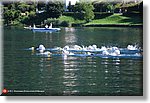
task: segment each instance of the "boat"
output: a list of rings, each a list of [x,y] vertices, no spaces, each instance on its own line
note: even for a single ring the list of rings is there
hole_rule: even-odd
[[[62,30],[59,28],[53,28],[52,26],[52,22],[48,28],[48,25],[45,26],[45,28],[38,28],[34,25],[33,27],[29,26],[30,27],[24,27],[24,29],[28,29],[33,31],[36,32],[34,31],[43,32],[54,32]]]
[[[58,28],[53,28],[52,26],[52,22],[48,28],[48,25],[45,26],[45,28],[38,28],[34,25],[32,29],[30,30],[42,32],[47,32],[60,31],[62,29]]]
[[[58,28],[32,28],[33,31],[60,31],[62,29]]]

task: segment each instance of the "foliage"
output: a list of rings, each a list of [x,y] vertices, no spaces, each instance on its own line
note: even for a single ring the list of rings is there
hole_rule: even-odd
[[[11,21],[13,17],[13,14],[11,10],[7,10],[6,12],[5,10],[4,17],[5,18],[4,21],[5,19],[4,23],[9,24]]]
[[[120,1],[116,1],[118,2],[108,2],[110,3],[106,2],[94,2],[92,3],[95,9],[94,8],[94,12],[110,12],[108,11],[113,12],[119,13],[121,11],[119,11],[121,8],[123,13],[125,8],[126,9],[129,11],[140,11],[139,7],[142,3],[143,2],[139,2],[135,3],[134,1],[126,2]]]
[[[37,4],[37,7],[36,4],[31,2],[32,3],[22,2],[9,2],[11,3],[5,2],[3,3],[4,7],[3,6],[4,10],[3,15],[5,23],[4,21],[4,23],[8,24],[12,24],[12,21],[16,21],[17,20],[24,24],[30,25],[34,23],[39,24],[45,20],[46,19],[50,17],[51,18],[57,18],[62,15],[62,14],[64,10],[63,11],[64,7],[63,9],[63,3],[62,3],[58,1],[56,2],[48,2],[47,4],[45,3],[41,4]],[[36,6],[39,10],[43,10],[44,8],[44,12],[40,13],[36,12]]]
[[[69,12],[72,12],[73,10],[73,4],[72,6],[70,1],[69,0],[69,4],[67,8]]]
[[[22,12],[28,11],[29,10],[29,6],[23,3],[23,4],[18,5],[18,9]]]
[[[37,5],[38,10],[45,10],[46,8],[46,4],[43,2],[39,2]]]
[[[90,20],[94,19],[94,11],[93,13],[94,8],[93,5],[89,4],[86,4],[84,8],[85,9],[84,18],[87,22],[92,21]]]
[[[76,5],[74,7],[75,12],[78,12],[83,15],[83,19],[87,21],[85,22],[88,22],[92,20],[93,18],[94,20],[94,11],[93,13],[94,8],[92,4],[83,2],[84,3],[76,3]]]
[[[113,13],[101,12],[94,12],[95,18],[93,19],[100,19],[105,18],[109,16],[113,15]]]
[[[64,10],[63,3],[57,1],[55,2],[49,1],[46,6],[46,11],[48,15],[48,17],[53,18],[59,18],[62,14]]]
[[[10,24],[11,24],[12,21],[16,19],[20,16],[20,11],[16,10],[6,10],[4,13],[5,22],[3,23]]]
[[[3,2],[3,10],[4,24],[10,25],[14,25],[16,23],[20,23],[28,25],[36,24],[40,25],[44,23],[48,23],[52,22],[55,25],[70,25],[70,23],[73,24],[82,24],[86,22],[92,22],[93,19],[97,19],[100,21],[104,21],[100,19],[111,20],[113,19],[108,19],[109,16],[113,15],[114,11],[116,13],[123,13],[123,15],[130,17],[136,15],[142,17],[143,7],[143,2],[139,3],[138,1],[137,3],[131,2],[124,3],[122,2],[112,2],[96,1],[92,2],[92,4],[88,2],[79,2],[74,5],[71,5],[71,3],[69,3],[68,10],[71,12],[64,12],[64,5],[62,2],[58,1],[53,1],[49,0],[49,2],[40,2],[36,3],[31,1],[32,2]],[[123,12],[126,10],[128,12]],[[139,20],[138,18],[137,21]],[[98,20],[93,20],[96,21]],[[112,22],[114,21],[109,21]],[[110,10],[110,14],[109,12]]]
[[[94,12],[106,12],[107,11],[108,3],[104,2],[93,2],[94,10]]]
[[[25,24],[30,25],[29,22],[29,17],[25,16],[21,18],[21,23]]]
[[[112,4],[108,4],[107,6],[107,10],[111,12],[115,11],[114,10],[114,6]]]

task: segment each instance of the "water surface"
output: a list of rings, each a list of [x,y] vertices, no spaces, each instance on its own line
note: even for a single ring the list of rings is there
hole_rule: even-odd
[[[142,47],[142,39],[143,35],[142,32],[142,28],[124,28],[114,27],[97,28],[93,27],[89,28],[60,28],[63,29],[59,32],[52,33],[38,32],[33,32],[29,30],[22,29],[20,28],[11,27],[7,28],[4,28],[4,87],[10,90],[40,90],[45,92],[39,93],[25,93],[21,92],[9,93],[9,95],[142,95],[143,89],[142,77],[143,75],[143,61],[138,59],[139,60],[131,59],[104,59],[97,57],[69,57],[65,60],[62,56],[48,58],[36,56],[34,52],[24,50],[24,49],[41,44],[45,45],[45,47],[49,48],[58,47],[56,46],[63,47],[66,45],[84,45],[86,46],[95,44],[99,47],[104,46],[115,46],[119,47],[126,48],[128,44],[137,44]]]

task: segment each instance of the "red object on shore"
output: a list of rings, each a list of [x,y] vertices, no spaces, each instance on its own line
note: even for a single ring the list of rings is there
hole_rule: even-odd
[[[2,91],[3,94],[7,94],[8,92],[8,91],[5,87]]]

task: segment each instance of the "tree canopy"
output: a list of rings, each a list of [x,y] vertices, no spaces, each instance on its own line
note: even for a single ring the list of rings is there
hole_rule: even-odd
[[[79,12],[83,14],[84,21],[85,19],[87,23],[88,22],[92,20],[93,18],[94,20],[94,11],[93,13],[94,8],[92,4],[83,2],[84,3],[76,3],[75,7],[74,5],[74,10],[75,12]]]
[[[46,6],[46,11],[48,15],[48,17],[55,18],[57,18],[62,15],[62,14],[64,10],[64,8],[63,3],[57,1],[55,2],[48,2]]]
[[[64,9],[65,4],[63,2],[57,1],[39,2],[34,2],[30,1],[32,2],[3,2],[3,10],[4,24],[12,24],[15,22],[20,22],[20,23],[32,25],[33,23],[38,24],[40,24],[49,18],[59,18],[65,11],[65,7]],[[75,20],[77,19],[82,20],[86,20],[84,21],[88,22],[95,18],[93,17],[98,17],[98,15],[94,15],[102,12],[109,13],[107,12],[116,13],[126,13],[124,12],[132,13],[136,12],[137,13],[142,13],[143,3],[144,2],[136,2],[138,3],[132,2],[126,2],[128,3],[120,2],[108,2],[100,1],[102,2],[95,1],[91,3],[87,2],[78,2],[74,5],[71,5],[71,2],[69,2],[68,10],[66,13],[67,15],[68,12],[69,11],[72,16]]]

